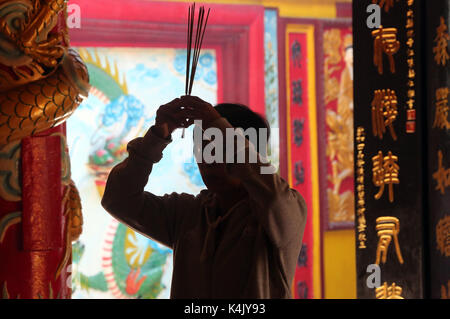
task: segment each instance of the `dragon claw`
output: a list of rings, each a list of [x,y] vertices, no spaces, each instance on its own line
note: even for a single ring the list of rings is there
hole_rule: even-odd
[[[129,275],[127,276],[126,283],[126,287],[125,289],[128,295],[136,295],[141,287],[147,276],[142,276],[138,281],[138,279],[140,275],[140,268],[135,269],[137,270],[131,269]]]
[[[65,50],[59,44],[62,40],[62,35],[56,35],[43,42],[41,42],[33,46],[23,46],[22,48],[25,53],[35,59],[39,62],[49,67],[56,66],[58,59],[63,56]]]

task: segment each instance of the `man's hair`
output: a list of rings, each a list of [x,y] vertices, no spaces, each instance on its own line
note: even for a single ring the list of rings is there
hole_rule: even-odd
[[[241,128],[245,131],[249,128],[253,128],[257,130],[258,138],[257,145],[254,145],[256,149],[260,152],[259,147],[261,135],[259,129],[262,128],[267,130],[267,136],[263,136],[268,140],[265,142],[269,142],[270,134],[270,128],[269,124],[265,118],[259,114],[253,111],[248,107],[242,104],[228,103],[222,103],[215,106],[215,108],[221,116],[225,118],[234,128]]]

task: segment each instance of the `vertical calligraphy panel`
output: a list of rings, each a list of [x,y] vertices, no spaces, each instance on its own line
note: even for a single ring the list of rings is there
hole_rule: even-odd
[[[286,106],[287,150],[287,172],[289,184],[301,194],[305,199],[308,211],[307,223],[303,238],[303,245],[299,258],[295,277],[293,297],[298,298],[321,298],[320,224],[319,215],[318,162],[317,127],[316,115],[315,56],[314,37],[315,25],[288,24],[286,27],[285,40],[287,102]]]
[[[429,236],[428,240],[430,264],[429,271],[429,278],[430,298],[450,299],[450,186],[450,124],[448,99],[450,86],[450,60],[448,44],[449,38],[449,10],[450,0],[427,1],[427,41],[425,46],[427,69],[427,84],[428,138],[427,142],[428,148],[428,170],[427,174],[428,184],[428,210]]]
[[[421,62],[420,1],[414,0],[390,2],[380,1],[382,26],[372,29],[368,28],[366,8],[374,1],[370,0],[353,1],[354,56],[355,146],[355,220],[357,267],[357,298],[397,299],[402,298],[422,298],[424,294],[423,275],[424,242],[423,205],[424,207],[422,116],[423,108],[421,86]],[[373,263],[380,267],[381,283],[380,287],[370,278],[366,268]]]

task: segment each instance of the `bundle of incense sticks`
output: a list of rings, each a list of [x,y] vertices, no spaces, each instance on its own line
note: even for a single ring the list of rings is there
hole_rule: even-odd
[[[205,14],[205,10],[204,6],[200,6],[198,17],[196,30],[195,34],[196,34],[194,41],[194,52],[192,53],[192,44],[194,30],[195,14],[195,2],[189,7],[188,14],[188,21],[187,44],[187,51],[186,72],[185,95],[191,95],[193,85],[198,62],[200,55],[201,49],[206,28],[209,16],[210,10],[209,8],[205,20],[204,18]],[[184,138],[185,129],[183,127],[182,138]]]

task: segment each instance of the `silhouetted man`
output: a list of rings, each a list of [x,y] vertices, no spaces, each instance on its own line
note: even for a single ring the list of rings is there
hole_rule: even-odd
[[[128,145],[129,157],[111,171],[102,202],[103,207],[113,216],[137,231],[173,249],[173,270],[171,298],[289,298],[297,260],[300,252],[306,220],[305,200],[263,161],[257,150],[262,137],[267,142],[268,136],[257,136],[257,142],[248,140],[240,133],[235,138],[244,142],[240,148],[238,143],[231,149],[232,155],[222,154],[224,158],[234,158],[224,163],[198,163],[200,172],[207,189],[202,191],[196,196],[184,193],[175,193],[159,196],[143,191],[153,166],[162,158],[162,151],[171,141],[171,134],[175,129],[188,127],[201,119],[202,129],[217,128],[225,137],[230,130],[239,127],[243,129],[269,129],[267,122],[260,116],[244,106],[236,104],[220,104],[215,107],[197,97],[184,96],[158,108],[155,124],[144,136],[131,141]],[[221,146],[217,138],[193,142],[198,154],[212,143],[216,146],[215,152],[219,152]],[[246,159],[242,162],[237,161],[242,154]],[[224,153],[230,153],[230,148],[226,147]],[[253,154],[257,160],[251,161]]]

